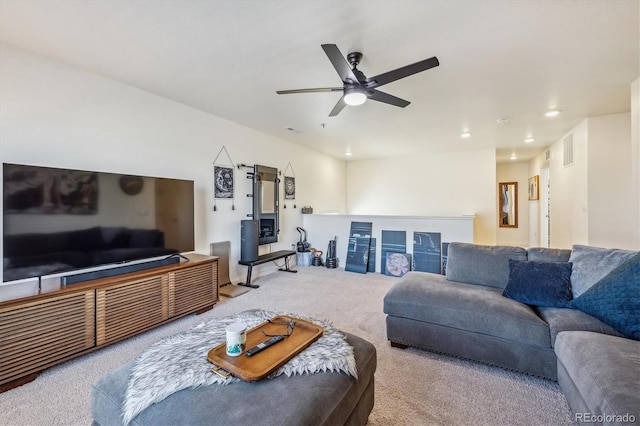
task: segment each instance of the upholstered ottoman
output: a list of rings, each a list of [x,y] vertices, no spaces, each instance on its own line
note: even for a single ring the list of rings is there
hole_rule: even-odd
[[[283,375],[272,379],[266,379],[256,382],[237,382],[226,385],[215,384],[198,388],[182,390],[149,407],[133,419],[130,425],[304,425],[338,424],[365,425],[374,403],[374,374],[377,364],[375,347],[368,341],[345,332],[348,342],[354,349],[358,378],[354,378],[342,373],[327,372],[287,377]],[[94,384],[91,397],[91,410],[95,425],[122,425],[122,408],[128,380],[133,364],[129,363],[117,369]]]

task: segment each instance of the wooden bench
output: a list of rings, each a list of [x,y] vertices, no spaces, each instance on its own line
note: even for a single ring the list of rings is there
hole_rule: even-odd
[[[295,255],[297,252],[290,250],[280,250],[278,251],[258,256],[258,258],[254,260],[240,260],[239,264],[243,265],[248,266],[247,278],[245,283],[238,283],[238,285],[243,286],[254,288],[259,288],[259,285],[251,285],[252,267],[258,265],[279,259],[284,258],[285,260],[285,268],[279,268],[279,271],[282,271],[296,273],[296,270],[291,270],[289,266],[289,257]]]

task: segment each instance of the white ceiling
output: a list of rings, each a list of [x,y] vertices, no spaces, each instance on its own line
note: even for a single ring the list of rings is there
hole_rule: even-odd
[[[305,145],[342,159],[348,149],[354,159],[475,149],[498,148],[498,161],[504,161],[514,150],[520,161],[535,156],[586,117],[630,111],[630,83],[640,76],[640,1],[596,0],[538,0],[308,1],[226,1],[0,0],[0,40],[191,106],[285,140]],[[412,101],[403,109],[368,100],[363,106],[345,108],[336,118],[327,116],[341,95],[337,93],[277,95],[275,90],[341,86],[340,79],[320,46],[324,43],[336,44],[344,55],[356,50],[365,54],[359,69],[369,77],[437,55],[440,66],[382,87],[385,92]],[[551,107],[563,110],[560,116],[550,120],[541,114]],[[473,133],[467,140],[459,136],[464,129]],[[536,139],[532,144],[522,142],[529,135]],[[498,124],[496,119],[509,117],[507,124]]]

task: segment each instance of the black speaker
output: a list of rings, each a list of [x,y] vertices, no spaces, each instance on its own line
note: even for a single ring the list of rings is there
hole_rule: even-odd
[[[252,261],[258,259],[259,227],[259,222],[256,220],[241,220],[241,261]]]

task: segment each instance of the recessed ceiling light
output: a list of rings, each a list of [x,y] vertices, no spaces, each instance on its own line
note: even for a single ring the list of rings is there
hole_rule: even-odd
[[[544,116],[549,118],[558,116],[560,114],[560,110],[554,109],[550,110],[548,110],[548,111],[544,113]]]
[[[531,143],[535,141],[536,140],[532,137],[528,137],[524,139],[524,142],[527,143]]]
[[[345,155],[348,156],[352,156],[352,153],[350,152],[345,152]]]
[[[510,157],[510,160],[517,160],[517,157],[515,153],[512,153]]]
[[[463,138],[469,138],[471,135],[471,133],[467,131],[463,132],[462,132],[460,136]]]

